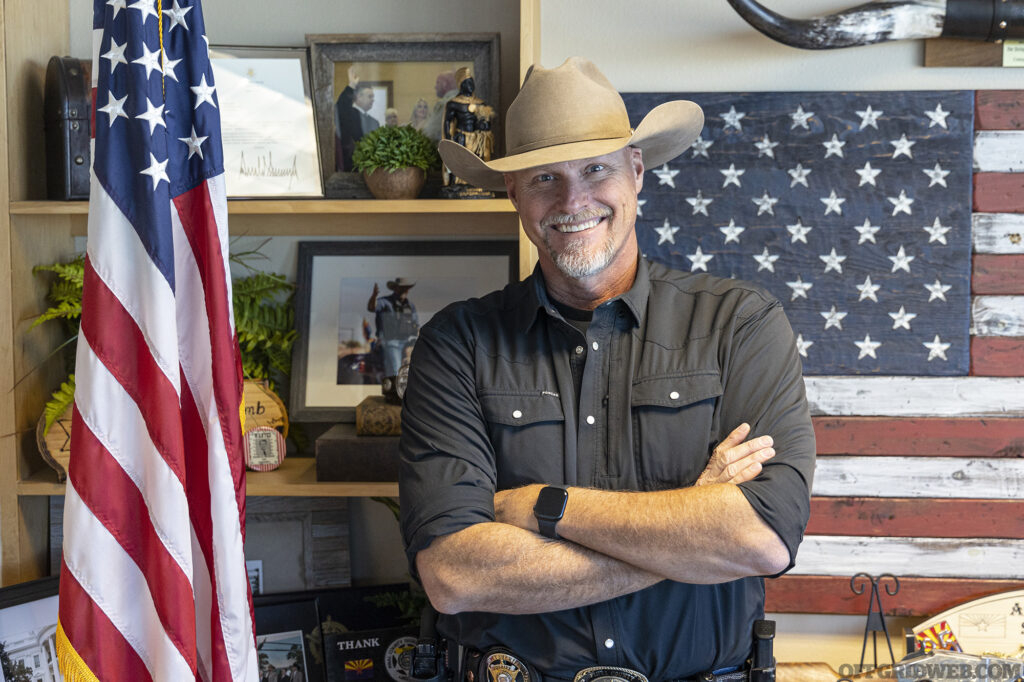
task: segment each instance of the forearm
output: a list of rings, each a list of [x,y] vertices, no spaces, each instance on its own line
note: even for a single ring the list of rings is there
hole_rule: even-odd
[[[540,613],[584,606],[634,592],[659,582],[661,578],[635,566],[569,542],[549,540],[533,532],[504,523],[482,523],[436,539],[416,556],[417,567],[424,588],[434,607],[445,613],[476,611],[513,614]]]

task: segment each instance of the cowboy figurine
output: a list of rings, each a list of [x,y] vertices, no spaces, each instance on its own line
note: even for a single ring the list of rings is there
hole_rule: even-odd
[[[516,682],[705,680],[715,682],[767,679],[764,580],[792,568],[809,514],[815,443],[795,339],[779,301],[757,285],[677,270],[643,258],[636,233],[637,201],[647,167],[658,167],[680,156],[701,133],[704,114],[692,101],[670,101],[656,107],[632,130],[622,97],[592,62],[574,56],[555,69],[533,66],[505,118],[507,156],[489,162],[449,139],[438,143],[442,158],[456,176],[481,188],[506,190],[528,238],[537,246],[538,264],[530,276],[486,297],[451,304],[424,324],[413,352],[402,414],[399,479],[402,533],[410,566],[437,611],[436,630],[446,640],[455,682],[483,682],[503,674]]]
[[[399,277],[386,283],[387,288],[393,293],[379,297],[379,286],[375,283],[367,305],[367,311],[375,313],[376,334],[383,353],[383,374],[385,379],[396,377],[401,366],[408,347],[415,342],[419,329],[418,315],[415,307],[407,295],[416,282],[405,278]]]
[[[456,71],[458,94],[449,101],[446,106],[443,130],[443,138],[461,145],[484,161],[490,161],[493,152],[494,142],[491,122],[495,113],[493,107],[486,105],[483,100],[475,95],[475,84],[471,70],[467,67],[462,67]],[[451,172],[446,166],[442,166],[444,188],[443,195],[448,197],[463,198],[480,198],[493,197],[495,193],[471,186]]]

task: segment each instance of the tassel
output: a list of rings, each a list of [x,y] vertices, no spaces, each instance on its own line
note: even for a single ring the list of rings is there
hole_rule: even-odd
[[[58,620],[56,635],[56,650],[59,669],[66,682],[99,682],[98,678],[88,667],[71,644],[64,631],[60,622]]]

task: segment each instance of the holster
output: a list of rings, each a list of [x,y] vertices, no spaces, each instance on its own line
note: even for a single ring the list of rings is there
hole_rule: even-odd
[[[753,633],[753,643],[750,674],[750,682],[775,682],[775,660],[773,654],[773,641],[775,634],[775,621],[760,619],[754,622]]]
[[[447,649],[444,641],[438,635],[436,626],[438,614],[434,608],[428,603],[421,614],[420,627],[420,636],[412,655],[412,661],[410,677],[418,682],[447,682],[449,676],[448,672]]]
[[[86,200],[89,196],[91,87],[88,62],[74,58],[53,56],[49,61],[46,72],[44,98],[44,113],[46,153],[47,197],[52,200]]]

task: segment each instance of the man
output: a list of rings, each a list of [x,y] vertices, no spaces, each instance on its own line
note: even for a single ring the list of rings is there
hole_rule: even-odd
[[[703,115],[691,101],[662,103],[631,131],[622,99],[591,62],[573,57],[556,69],[532,68],[506,118],[507,156],[488,163],[448,140],[439,145],[443,160],[458,176],[487,189],[505,188],[540,256],[532,276],[490,296],[447,307],[424,325],[414,350],[403,412],[400,479],[402,528],[410,564],[439,612],[438,631],[465,652],[455,666],[462,680],[483,681],[502,671],[522,682],[610,677],[636,682],[741,674],[752,645],[752,623],[763,615],[765,577],[791,568],[807,520],[815,449],[794,337],[778,301],[753,284],[670,270],[641,258],[634,227],[645,165],[660,166],[686,150],[702,129]]]
[[[368,113],[373,106],[374,96],[372,85],[361,83],[357,68],[353,65],[348,68],[348,84],[338,97],[335,109],[335,127],[336,171],[353,171],[352,156],[356,142],[366,134],[380,127],[380,122]]]
[[[415,281],[400,277],[385,283],[392,293],[379,298],[379,287],[375,282],[367,306],[367,311],[375,313],[376,334],[383,351],[383,365],[384,377],[395,377],[402,364],[405,350],[408,345],[414,342],[419,331],[418,315],[415,306],[408,298],[409,291],[415,285]]]
[[[430,113],[422,127],[422,132],[432,140],[436,142],[442,139],[442,128],[447,104],[457,93],[454,70],[447,70],[439,73],[435,81],[435,94],[437,98]]]

